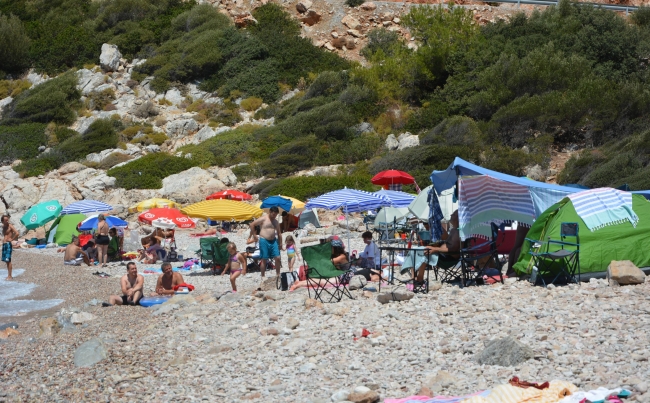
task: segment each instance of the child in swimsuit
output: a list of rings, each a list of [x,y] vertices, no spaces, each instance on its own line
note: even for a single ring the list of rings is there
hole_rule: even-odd
[[[295,241],[292,235],[288,235],[285,239],[285,243],[286,247],[288,262],[289,271],[292,272],[294,271],[294,265],[296,261],[296,256],[299,255],[299,251]]]
[[[237,246],[231,242],[227,245],[227,249],[230,255],[230,257],[222,273],[223,276],[228,270],[230,273],[230,280],[233,292],[237,292],[236,284],[236,280],[241,274],[246,275],[246,263],[244,258],[241,254],[237,252]]]

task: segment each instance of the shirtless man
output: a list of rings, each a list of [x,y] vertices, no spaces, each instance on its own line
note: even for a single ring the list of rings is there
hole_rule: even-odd
[[[161,267],[163,274],[159,276],[154,293],[151,293],[151,296],[158,296],[173,295],[175,292],[173,287],[184,283],[183,277],[180,273],[172,271],[172,265],[168,262],[164,262]]]
[[[71,243],[66,246],[64,250],[64,265],[80,266],[82,260],[86,265],[90,266],[90,262],[87,254],[79,245],[79,237],[74,236]]]
[[[269,214],[254,221],[250,224],[251,235],[255,236],[259,235],[259,244],[261,261],[260,264],[261,277],[264,279],[267,259],[274,258],[276,270],[276,275],[279,276],[281,267],[280,252],[282,248],[282,234],[279,222],[277,220],[279,209],[275,206],[270,208]],[[261,226],[260,232],[258,235],[255,226]]]
[[[9,221],[9,215],[4,214],[1,219],[2,225],[2,261],[7,264],[8,277],[7,275],[6,280],[12,280],[12,270],[13,268],[11,260],[12,250],[12,242],[18,238],[19,234],[15,228]]]
[[[143,295],[144,277],[137,273],[137,265],[133,262],[129,262],[127,265],[127,273],[121,278],[120,283],[123,296],[111,295],[109,299],[109,304],[114,305],[128,305],[133,306],[138,304]]]

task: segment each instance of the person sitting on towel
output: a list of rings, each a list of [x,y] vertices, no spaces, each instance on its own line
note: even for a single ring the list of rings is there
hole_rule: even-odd
[[[90,263],[87,252],[86,254],[79,245],[79,237],[74,236],[71,243],[66,246],[64,250],[64,265],[80,266],[82,261],[87,265],[90,266]]]
[[[448,234],[448,236],[446,240],[438,246],[426,246],[424,253],[426,255],[433,253],[450,255],[456,257],[461,248],[461,241],[458,226],[459,228],[458,210],[455,210],[452,214],[449,222],[452,227]],[[423,283],[424,279],[424,273],[427,263],[425,262],[419,266],[417,273],[416,283]]]
[[[98,253],[97,249],[93,240],[91,238],[82,248],[82,249],[86,254],[87,255],[90,262],[91,263],[95,263],[93,262],[98,261]]]
[[[128,305],[133,306],[138,304],[143,295],[144,277],[137,272],[137,265],[133,262],[129,262],[126,267],[127,273],[120,280],[120,284],[123,295],[121,296],[115,295],[111,295],[109,299],[109,304],[114,305]]]
[[[181,274],[177,272],[173,272],[172,266],[168,261],[162,264],[161,268],[163,272],[159,277],[155,288],[155,292],[150,295],[153,296],[162,296],[175,295],[174,286],[179,285],[184,283],[184,280]]]

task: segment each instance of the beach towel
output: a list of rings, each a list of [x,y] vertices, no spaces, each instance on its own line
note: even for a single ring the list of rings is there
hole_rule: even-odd
[[[614,225],[629,221],[635,228],[639,219],[632,209],[632,194],[615,189],[609,188],[598,188],[572,194],[568,196],[572,202],[577,214],[584,222],[591,232],[595,231],[609,225]]]
[[[386,398],[383,403],[457,403],[472,397],[477,396],[486,396],[490,393],[489,389],[484,391],[480,391],[472,394],[461,396],[437,396],[433,397],[425,396],[412,396],[404,398],[394,399]]]
[[[577,391],[577,387],[570,382],[562,381],[551,381],[548,388],[542,390],[534,388],[522,388],[509,384],[496,386],[486,397],[482,396],[478,396],[462,401],[464,403],[555,403]]]

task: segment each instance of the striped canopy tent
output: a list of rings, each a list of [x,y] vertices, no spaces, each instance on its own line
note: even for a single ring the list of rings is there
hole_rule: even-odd
[[[389,190],[383,189],[373,193],[376,195],[383,196],[388,199],[391,203],[393,207],[408,207],[412,203],[416,196],[408,193],[399,191]]]
[[[62,215],[71,214],[86,214],[100,212],[105,212],[113,210],[112,206],[103,202],[92,200],[80,200],[82,201],[75,202],[65,207],[61,212]]]
[[[430,177],[437,194],[457,186],[458,196],[459,228],[461,239],[476,236],[487,238],[491,235],[490,222],[499,223],[517,221],[519,225],[530,226],[545,210],[565,197],[581,190],[575,188],[545,183],[509,175],[483,168],[456,157],[453,163],[445,171],[434,171]],[[437,214],[431,209],[430,218],[434,216],[442,217],[442,213]],[[437,201],[437,197],[429,199]]]
[[[342,209],[345,214],[347,222],[349,213],[371,210],[375,210],[384,207],[391,206],[391,202],[385,196],[365,191],[346,188],[330,192],[309,200],[304,207],[307,209],[320,208],[328,210],[333,210]],[[350,247],[350,236],[348,231],[348,250]]]

